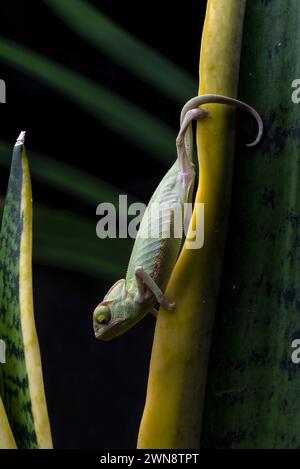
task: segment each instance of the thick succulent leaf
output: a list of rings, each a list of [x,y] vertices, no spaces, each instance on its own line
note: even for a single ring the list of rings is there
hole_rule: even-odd
[[[299,280],[300,276],[299,250],[300,228],[300,175],[299,171],[300,157],[299,143],[300,107],[292,102],[292,81],[300,76],[300,2],[296,0],[252,0],[247,2],[242,56],[239,98],[251,104],[261,113],[265,123],[265,135],[261,146],[252,152],[240,144],[236,150],[232,205],[232,219],[226,247],[226,260],[223,273],[222,288],[213,342],[203,429],[203,446],[227,448],[300,448],[300,366],[292,361],[292,340],[300,338],[300,318],[299,314],[300,296]]]
[[[32,245],[32,198],[29,169],[21,136],[14,148],[10,175],[2,222],[0,241],[0,329],[2,338],[6,344],[6,362],[3,366],[3,401],[12,430],[19,448],[48,448],[52,446],[51,436],[44,391],[39,346],[35,328],[33,311],[31,257]]]
[[[9,422],[7,416],[3,403],[3,383],[2,368],[2,364],[5,359],[5,347],[1,346],[1,351],[0,376],[0,449],[16,449],[16,445]],[[1,330],[0,332],[0,340],[1,338]]]
[[[163,308],[159,310],[156,326],[150,366],[146,401],[139,433],[138,448],[196,448],[199,444],[208,361],[214,315],[220,279],[230,201],[231,178],[233,165],[233,135],[234,122],[228,109],[217,105],[209,104],[210,118],[198,124],[198,156],[201,167],[200,178],[195,202],[205,204],[205,239],[203,248],[191,249],[184,245],[168,284],[165,294],[176,306],[172,314]],[[199,95],[215,93],[234,97],[237,92],[237,86],[245,0],[208,0],[207,9],[201,44]],[[194,228],[201,223],[195,209],[190,226]],[[190,231],[187,236],[191,241],[194,237]]]

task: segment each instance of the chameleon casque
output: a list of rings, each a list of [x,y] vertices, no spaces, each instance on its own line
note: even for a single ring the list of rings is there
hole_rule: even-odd
[[[163,293],[166,287],[180,251],[182,237],[175,237],[173,231],[174,218],[172,214],[178,205],[183,208],[185,203],[191,201],[195,176],[194,165],[192,161],[193,153],[193,142],[192,121],[210,116],[207,111],[198,107],[204,104],[213,103],[227,104],[245,110],[254,116],[258,125],[258,132],[256,140],[247,146],[254,146],[261,140],[263,129],[262,119],[252,107],[240,101],[222,95],[204,95],[194,97],[185,104],[181,113],[180,130],[176,140],[177,158],[156,189],[143,216],[133,248],[128,267],[126,278],[118,280],[110,289],[102,301],[95,309],[93,315],[94,332],[97,339],[108,340],[120,335],[140,321],[148,312],[157,316],[156,304],[158,303],[167,310],[172,310],[176,305],[167,300]],[[170,237],[149,237],[149,224],[159,226],[162,233],[164,227],[169,229]],[[152,214],[151,208],[155,204],[160,204],[161,209]]]

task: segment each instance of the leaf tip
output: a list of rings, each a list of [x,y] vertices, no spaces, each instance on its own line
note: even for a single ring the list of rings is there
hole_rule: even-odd
[[[21,131],[21,132],[16,141],[16,142],[15,146],[19,145],[23,145],[25,141],[26,131]]]

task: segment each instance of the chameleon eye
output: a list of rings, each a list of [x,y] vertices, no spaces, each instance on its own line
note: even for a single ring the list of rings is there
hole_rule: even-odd
[[[107,324],[110,321],[111,317],[111,313],[109,307],[106,305],[100,305],[95,309],[94,316],[95,321],[100,324],[103,325]]]

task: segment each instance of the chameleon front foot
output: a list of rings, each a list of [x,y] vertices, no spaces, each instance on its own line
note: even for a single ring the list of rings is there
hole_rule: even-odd
[[[157,297],[156,298],[159,304],[164,308],[169,311],[172,311],[174,309],[175,305],[175,303],[172,303],[167,300],[163,294],[161,296]]]
[[[138,288],[139,302],[143,302],[149,299],[149,293],[153,294],[159,304],[169,311],[174,309],[175,304],[168,301],[165,297],[163,293],[155,282],[151,277],[142,267],[138,266],[135,270],[135,274]]]

